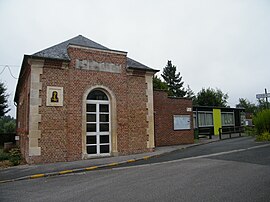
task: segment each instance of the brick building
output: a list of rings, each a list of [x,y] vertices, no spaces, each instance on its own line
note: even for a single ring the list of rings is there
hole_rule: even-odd
[[[127,52],[111,50],[80,35],[76,37],[31,55],[24,55],[15,96],[15,101],[17,105],[17,132],[22,153],[28,163],[37,163],[78,160],[93,157],[119,155],[151,151],[154,147],[154,131],[152,75],[157,71],[127,57]]]
[[[182,98],[168,97],[167,92],[160,90],[154,90],[154,111],[155,133],[155,146],[163,146],[185,144],[189,144],[194,142],[193,120],[192,99]]]

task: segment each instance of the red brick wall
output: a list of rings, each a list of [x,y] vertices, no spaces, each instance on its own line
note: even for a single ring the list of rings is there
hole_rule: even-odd
[[[148,137],[147,134],[147,127],[148,125],[146,119],[147,113],[146,104],[147,100],[146,91],[147,86],[145,82],[145,76],[140,74],[140,72],[135,72],[134,75],[129,76],[128,79],[128,88],[129,90],[127,100],[128,106],[128,110],[127,112],[129,116],[128,121],[129,130],[128,145],[128,150],[133,151],[136,153],[139,152],[146,151]],[[130,153],[127,151],[123,151],[123,153]]]
[[[101,85],[106,87],[112,91],[116,98],[117,120],[112,120],[117,122],[117,144],[119,154],[128,154],[147,151],[147,123],[146,117],[147,113],[146,102],[147,102],[145,76],[140,72],[136,74],[127,73],[126,66],[126,56],[121,54],[104,52],[87,49],[82,49],[71,47],[67,50],[71,59],[68,69],[61,69],[62,62],[45,60],[43,71],[41,76],[42,88],[39,95],[42,99],[42,106],[38,108],[41,115],[41,122],[38,127],[41,131],[41,137],[39,140],[39,145],[41,148],[41,156],[35,156],[30,159],[32,163],[81,160],[82,158],[82,101],[84,93],[92,86]],[[100,63],[105,62],[116,64],[121,66],[121,73],[101,72],[77,69],[75,67],[76,59],[87,60],[92,60]],[[63,87],[64,91],[64,107],[46,107],[46,92],[47,86],[56,86]]]
[[[63,161],[67,161],[67,147],[66,149],[68,135],[67,137],[67,115],[68,117],[67,107],[68,103],[67,88],[69,84],[68,77],[68,70],[62,69],[61,70],[62,62],[58,61],[51,61],[45,60],[44,64],[43,73],[40,77],[40,81],[42,82],[42,89],[39,96],[42,98],[42,103],[39,108],[39,112],[41,115],[41,121],[39,125],[39,129],[41,130],[41,137],[39,140],[39,147],[41,147],[41,156],[36,156],[30,157],[34,163],[48,162]],[[63,87],[64,99],[63,107],[47,107],[46,102],[47,86],[58,86]]]
[[[166,91],[158,91],[154,90],[154,110],[155,132],[155,146],[166,146],[171,145],[186,144],[193,143],[194,141],[193,125],[192,112],[187,112],[187,108],[192,108],[192,102],[190,99],[182,98],[172,98],[168,97]],[[174,130],[174,123],[173,116],[176,115],[190,115],[191,125],[191,130]]]

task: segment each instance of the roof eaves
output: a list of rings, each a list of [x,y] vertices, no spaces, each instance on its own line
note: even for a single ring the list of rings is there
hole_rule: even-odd
[[[70,62],[71,60],[70,59],[62,58],[47,57],[32,55],[28,55],[30,59],[47,59],[54,60],[63,61]]]
[[[159,70],[157,70],[147,67],[148,68],[142,67],[143,68],[138,67],[128,66],[128,69],[140,70],[145,71],[155,72],[159,72]]]

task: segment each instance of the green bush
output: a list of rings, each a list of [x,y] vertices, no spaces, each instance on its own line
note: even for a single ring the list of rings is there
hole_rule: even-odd
[[[245,133],[247,136],[255,136],[256,135],[256,131],[255,128],[254,128],[250,126],[246,126],[244,127]]]
[[[270,110],[268,109],[266,110],[264,110],[256,114],[256,115],[253,119],[253,123],[254,123],[257,134],[257,135],[261,135],[266,132],[270,133]]]
[[[9,160],[14,166],[19,165],[22,159],[21,153],[19,148],[14,148],[10,150]]]
[[[9,158],[9,154],[3,151],[3,149],[0,149],[0,161],[8,160]]]
[[[265,132],[260,135],[257,135],[256,138],[257,141],[270,141],[270,133],[269,132]]]

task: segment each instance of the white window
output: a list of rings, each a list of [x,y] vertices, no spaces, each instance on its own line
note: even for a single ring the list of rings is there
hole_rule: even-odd
[[[174,115],[174,130],[184,130],[189,129],[191,128],[190,123],[190,115]]]
[[[230,126],[234,125],[234,113],[232,112],[222,112],[221,115],[222,122],[222,126]]]
[[[198,112],[198,119],[199,127],[209,126],[213,126],[213,113],[211,112]]]

